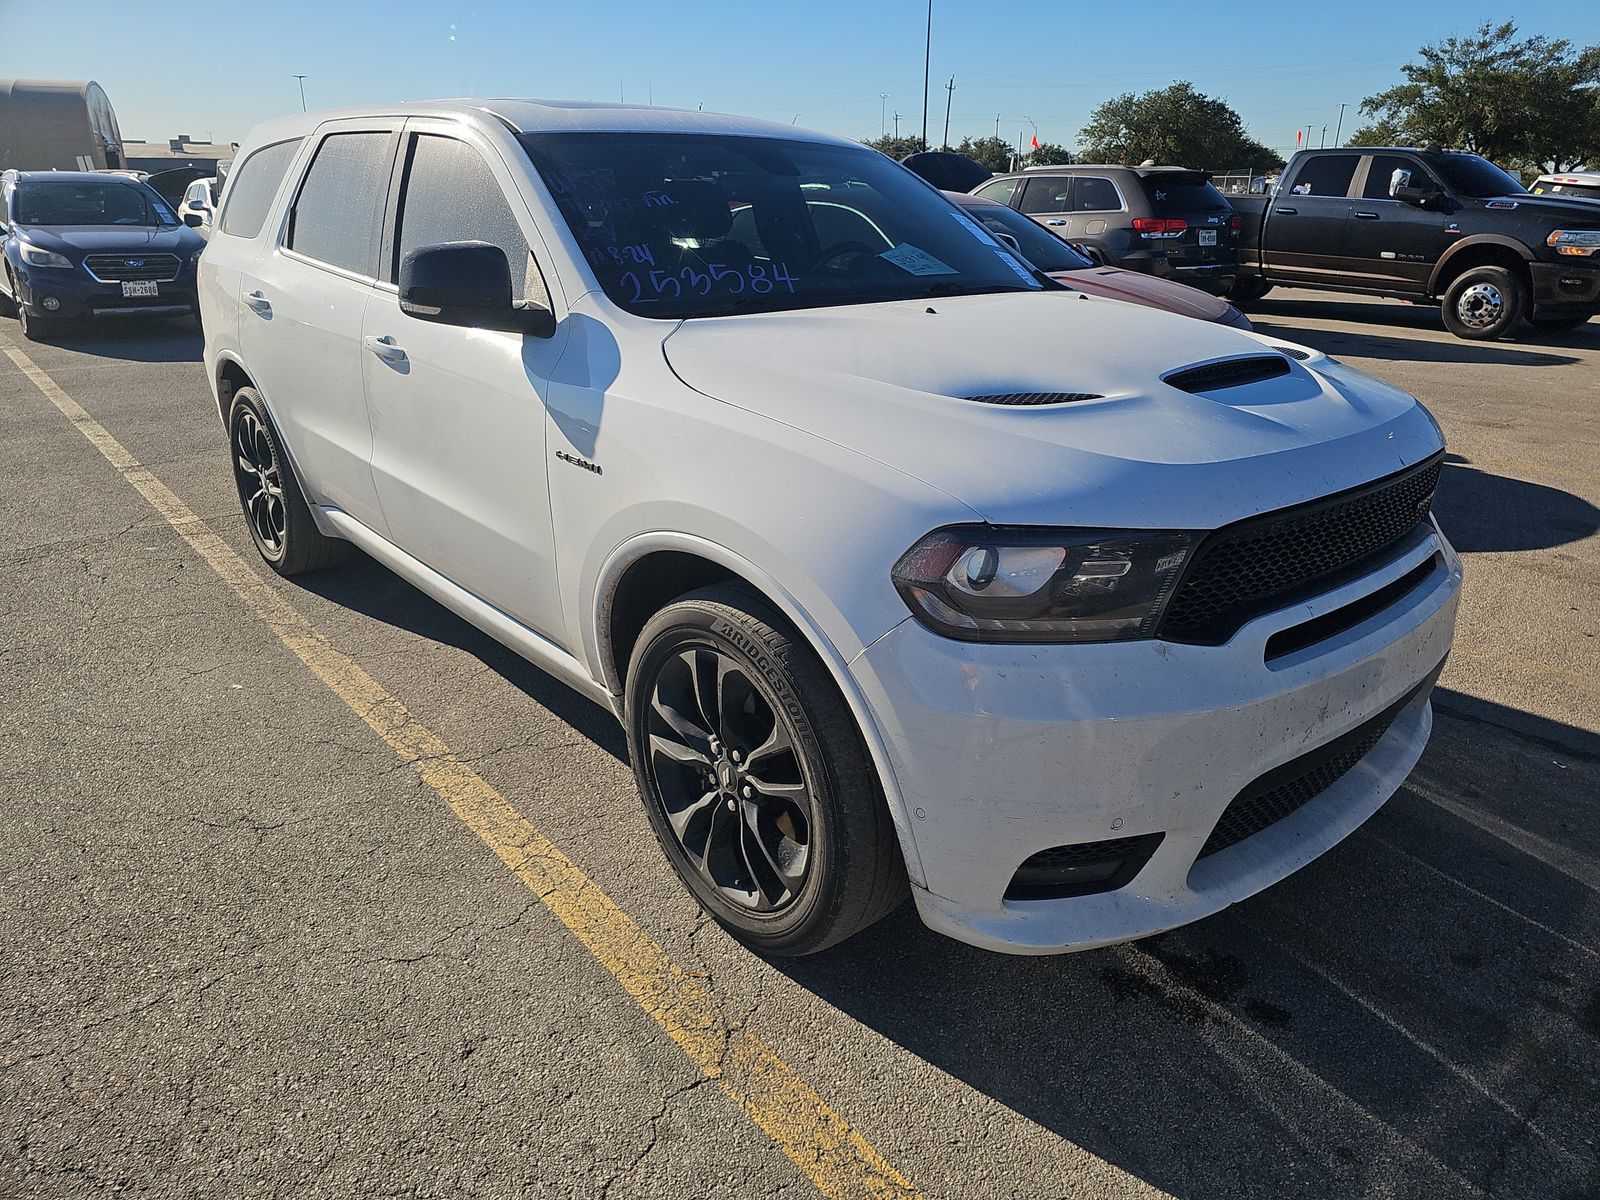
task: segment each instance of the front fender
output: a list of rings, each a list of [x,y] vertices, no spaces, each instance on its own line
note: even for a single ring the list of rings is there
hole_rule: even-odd
[[[1464,239],[1450,247],[1435,265],[1428,286],[1429,295],[1438,295],[1444,282],[1456,274],[1450,264],[1464,254],[1476,249],[1494,247],[1511,251],[1525,262],[1532,262],[1535,256],[1523,243],[1511,237],[1500,234],[1476,234]]]

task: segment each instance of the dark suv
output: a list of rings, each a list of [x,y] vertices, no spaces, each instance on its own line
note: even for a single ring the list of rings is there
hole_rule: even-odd
[[[1032,169],[991,179],[973,190],[973,194],[1010,205],[1049,228],[1052,233],[1081,246],[1095,261],[1174,279],[1215,291],[1229,287],[1237,265],[1237,238],[1240,225],[1225,197],[1212,185],[1209,173],[1177,167],[1147,166],[1071,165]]]
[[[63,323],[110,315],[182,315],[196,312],[196,260],[207,243],[196,231],[184,225],[159,193],[139,180],[100,172],[6,172],[0,178],[0,240],[5,258],[0,270],[0,305],[16,311],[26,338],[40,340],[55,332]]]

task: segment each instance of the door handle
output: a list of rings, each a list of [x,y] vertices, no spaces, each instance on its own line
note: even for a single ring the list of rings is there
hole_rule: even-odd
[[[1069,223],[1063,219],[1050,219],[1045,223],[1050,226],[1064,226]]]
[[[1353,215],[1359,219],[1364,219],[1375,220],[1379,219],[1379,215],[1375,212],[1356,211]]]
[[[1291,207],[1280,207],[1272,211],[1276,214],[1281,215],[1297,215],[1297,208]]]
[[[387,336],[366,335],[363,340],[365,347],[383,361],[391,363],[397,363],[406,361],[406,352],[394,342],[392,338]]]
[[[244,303],[254,311],[263,316],[271,316],[271,305],[262,292],[255,291],[242,296]]]

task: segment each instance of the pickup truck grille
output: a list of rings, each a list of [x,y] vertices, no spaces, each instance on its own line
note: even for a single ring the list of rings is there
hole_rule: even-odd
[[[149,254],[132,253],[128,254],[99,254],[85,256],[85,265],[90,274],[104,282],[132,280],[166,282],[176,279],[179,268],[178,257],[169,253]]]
[[[1213,532],[1203,541],[1178,584],[1154,636],[1165,640],[1201,644],[1223,644],[1248,620],[1318,593],[1376,566],[1388,552],[1427,521],[1442,465],[1442,455],[1359,488],[1244,521]]]

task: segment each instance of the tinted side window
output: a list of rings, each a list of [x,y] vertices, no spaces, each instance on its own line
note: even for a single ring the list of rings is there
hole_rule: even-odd
[[[1389,186],[1392,174],[1397,170],[1405,170],[1411,173],[1411,186],[1434,190],[1440,189],[1429,173],[1415,160],[1408,157],[1389,155],[1381,155],[1373,157],[1362,196],[1368,199],[1390,199]]]
[[[1346,195],[1360,159],[1360,155],[1329,155],[1312,158],[1303,163],[1290,190],[1292,194],[1299,195],[1342,197]]]
[[[1119,210],[1123,206],[1121,198],[1111,180],[1103,177],[1078,176],[1073,194],[1073,211],[1084,212]]]
[[[308,257],[364,275],[373,275],[379,236],[379,207],[387,188],[390,136],[387,132],[333,133],[321,142],[292,210],[286,246]]]
[[[1005,178],[987,183],[976,189],[974,194],[1004,204],[1009,204],[1022,180],[1014,178]]]
[[[459,241],[482,241],[504,249],[511,268],[514,300],[523,300],[527,293],[525,277],[531,263],[529,248],[497,180],[479,153],[464,142],[444,136],[418,135],[413,140],[405,182],[395,257],[391,268],[397,276],[399,263],[411,249]]]
[[[223,233],[246,238],[253,238],[259,233],[268,211],[294,155],[301,143],[300,138],[260,148],[231,173],[221,228]]]
[[[1028,180],[1021,204],[1021,211],[1030,214],[1059,213],[1069,211],[1069,200],[1072,178],[1033,178]]]

